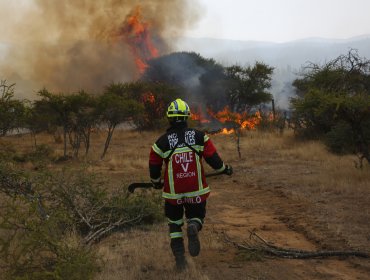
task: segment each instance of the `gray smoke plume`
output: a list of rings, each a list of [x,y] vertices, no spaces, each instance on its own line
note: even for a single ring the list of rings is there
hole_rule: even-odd
[[[120,32],[129,14],[140,6],[141,16],[149,26],[155,47],[159,49],[159,55],[167,53],[171,50],[171,46],[165,39],[180,36],[184,30],[196,23],[200,15],[200,9],[195,0],[103,0],[96,1],[86,0],[65,0],[61,1],[53,0],[0,0],[2,2],[0,12],[0,26],[5,27],[2,31],[1,43],[6,44],[6,52],[0,62],[0,78],[16,84],[17,95],[30,98],[34,97],[36,92],[43,87],[55,92],[69,92],[83,89],[92,92],[100,92],[108,83],[130,81],[137,78],[139,74],[132,51]]]

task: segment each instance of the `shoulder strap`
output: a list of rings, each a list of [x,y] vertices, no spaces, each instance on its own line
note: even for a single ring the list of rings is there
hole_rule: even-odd
[[[193,148],[193,147],[189,145],[184,141],[184,144],[196,154],[200,157],[201,157],[201,153]]]
[[[176,149],[179,144],[179,141],[178,141],[171,151],[169,155],[165,158],[166,160],[170,159],[170,158]]]

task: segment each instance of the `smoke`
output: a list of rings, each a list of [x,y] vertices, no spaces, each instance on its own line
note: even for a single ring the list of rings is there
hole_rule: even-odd
[[[133,11],[139,7],[142,15],[149,27],[153,42],[161,55],[167,53],[171,50],[170,38],[178,37],[188,28],[195,24],[199,18],[200,9],[195,0],[102,0],[98,1],[84,0],[65,0],[61,1],[51,0],[0,0],[8,3],[1,4],[0,17],[0,25],[6,27],[2,33],[1,42],[6,44],[6,52],[2,59],[0,67],[0,79],[5,79],[11,82],[16,82],[17,91],[21,97],[33,98],[36,92],[43,87],[55,92],[69,92],[83,89],[89,92],[100,92],[108,83],[130,81],[137,78],[139,74],[132,50],[120,33],[127,18]]]

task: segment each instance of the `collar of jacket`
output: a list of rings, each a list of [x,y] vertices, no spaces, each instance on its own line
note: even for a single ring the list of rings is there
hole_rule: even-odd
[[[179,123],[175,123],[170,126],[167,130],[167,132],[175,130],[183,129],[188,127],[188,126],[187,122],[183,122]]]

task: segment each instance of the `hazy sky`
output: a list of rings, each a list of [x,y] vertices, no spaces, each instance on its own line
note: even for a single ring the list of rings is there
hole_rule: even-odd
[[[205,13],[202,18],[198,23],[196,29],[190,30],[187,35],[193,37],[201,37],[222,38],[240,40],[249,40],[283,42],[293,40],[311,37],[333,38],[344,39],[365,34],[370,34],[370,0],[198,0],[204,7]]]

